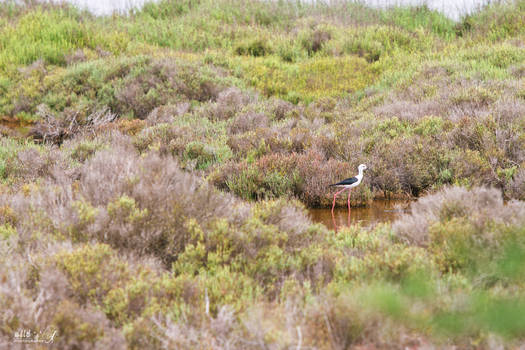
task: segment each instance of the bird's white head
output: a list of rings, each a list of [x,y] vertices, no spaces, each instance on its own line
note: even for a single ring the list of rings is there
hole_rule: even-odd
[[[358,167],[359,172],[361,172],[367,169],[367,166],[364,164],[360,164]]]

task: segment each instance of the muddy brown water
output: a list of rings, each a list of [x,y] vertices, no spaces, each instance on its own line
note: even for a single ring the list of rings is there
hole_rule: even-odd
[[[330,229],[334,229],[334,219],[337,228],[358,223],[363,226],[373,226],[379,223],[391,222],[397,219],[404,213],[409,213],[410,201],[390,200],[374,200],[369,206],[352,208],[348,217],[348,211],[347,207],[342,207],[334,209],[334,217],[332,220],[331,208],[315,208],[309,209],[310,216],[314,222],[322,223]]]

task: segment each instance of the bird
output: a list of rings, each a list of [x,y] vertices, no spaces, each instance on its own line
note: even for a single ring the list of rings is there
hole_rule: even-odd
[[[364,164],[360,164],[358,167],[358,174],[354,177],[348,178],[337,183],[329,185],[329,187],[338,187],[342,189],[334,194],[334,197],[332,209],[332,216],[333,216],[336,199],[337,195],[347,189],[349,190],[348,195],[348,209],[350,212],[350,193],[351,189],[359,185],[362,181],[363,177],[363,173],[368,167]]]

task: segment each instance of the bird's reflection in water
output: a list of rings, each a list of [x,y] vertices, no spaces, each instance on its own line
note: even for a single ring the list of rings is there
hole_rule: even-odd
[[[398,218],[401,214],[409,211],[409,201],[391,200],[376,200],[366,207],[352,207],[349,213],[346,207],[335,208],[333,217],[330,209],[320,208],[309,209],[310,216],[314,222],[322,223],[329,228],[336,230],[336,231],[342,227],[358,223],[364,226],[373,226],[378,223],[391,222]]]
[[[333,228],[336,233],[338,232],[338,227],[336,219],[336,213],[332,208],[331,212]],[[346,226],[348,226],[349,227],[351,223],[351,211],[350,206],[347,211],[347,221]],[[342,224],[338,225],[341,226],[341,225]]]

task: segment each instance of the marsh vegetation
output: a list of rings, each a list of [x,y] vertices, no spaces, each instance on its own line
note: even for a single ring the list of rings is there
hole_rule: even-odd
[[[525,342],[525,2],[496,3],[456,22],[426,7],[375,9],[354,2],[312,3],[285,1],[199,0],[158,1],[128,14],[99,17],[67,5],[52,5],[29,1],[0,3],[0,278],[0,346],[24,348],[12,340],[18,329],[57,329],[54,345],[60,349],[293,349],[517,348]],[[365,206],[375,199],[398,198],[414,200],[410,211],[391,222],[368,227],[356,224],[336,232],[312,220],[306,209],[331,206],[329,184],[353,175],[360,162],[369,165],[364,182],[352,193],[352,206]]]

